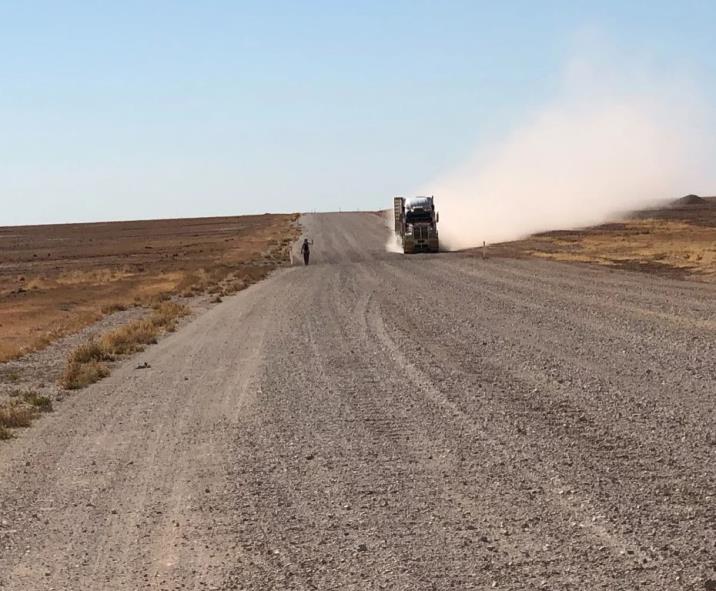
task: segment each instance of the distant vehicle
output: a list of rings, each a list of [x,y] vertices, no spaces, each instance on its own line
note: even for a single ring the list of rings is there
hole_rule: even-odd
[[[402,244],[403,252],[407,254],[419,252],[439,252],[439,242],[437,224],[439,220],[439,215],[435,208],[433,196],[419,196],[414,198],[394,197],[394,212],[395,234]]]

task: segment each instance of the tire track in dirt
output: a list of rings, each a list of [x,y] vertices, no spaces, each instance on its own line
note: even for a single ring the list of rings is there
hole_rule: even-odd
[[[630,480],[632,468],[639,477],[633,478],[635,487],[625,495],[614,495],[611,499],[628,497],[650,500],[661,486],[671,496],[661,507],[647,502],[654,514],[670,515],[668,509],[681,497],[684,509],[683,519],[699,522],[700,531],[707,531],[711,528],[708,507],[708,492],[704,497],[704,491],[713,490],[713,472],[710,468],[708,444],[702,441],[694,444],[700,449],[703,462],[698,470],[685,469],[694,459],[688,454],[673,454],[667,442],[660,445],[660,453],[649,452],[640,440],[629,437],[630,422],[616,420],[615,425],[622,428],[612,434],[612,424],[591,420],[584,421],[590,416],[599,418],[600,406],[592,406],[592,412],[584,414],[583,398],[563,397],[571,389],[557,382],[550,389],[549,384],[537,384],[546,388],[533,389],[533,378],[539,376],[539,371],[522,371],[525,361],[533,357],[532,349],[525,351],[522,360],[519,354],[495,361],[483,360],[480,347],[468,348],[465,343],[481,342],[485,334],[493,336],[494,328],[477,326],[463,322],[464,316],[453,317],[443,311],[453,309],[448,297],[441,307],[431,302],[421,302],[424,308],[437,311],[430,318],[440,318],[434,322],[422,320],[421,327],[428,335],[455,333],[433,340],[427,340],[420,348],[428,348],[430,358],[434,359],[438,367],[454,367],[458,363],[456,374],[474,375],[473,385],[450,382],[447,387],[458,394],[480,389],[481,382],[499,385],[502,390],[510,393],[504,402],[505,408],[498,408],[490,419],[504,422],[504,417],[511,417],[513,422],[500,428],[505,432],[515,434],[516,441],[520,439],[520,431],[539,418],[534,434],[546,430],[561,446],[556,448],[547,446],[545,456],[559,458],[565,454],[565,447],[571,457],[575,449],[581,453],[577,457],[579,463],[590,465],[593,475],[603,472],[616,464],[623,472],[610,476]],[[404,342],[408,343],[419,327],[412,325],[403,329]],[[509,331],[512,342],[506,341],[500,348],[515,349],[515,332]],[[570,356],[557,348],[561,356],[569,361],[556,365],[568,369],[571,365]],[[426,285],[425,277],[415,277],[413,290]],[[467,299],[449,289],[442,292],[443,301],[447,294],[454,294],[455,301]],[[487,411],[484,406],[472,411],[476,419]],[[536,445],[542,440],[529,431],[526,435]],[[701,553],[706,552],[709,545],[705,537],[701,538]],[[645,472],[662,473],[656,482],[650,482],[651,474]],[[575,463],[573,457],[567,461],[567,471],[571,471]],[[534,405],[546,394],[550,395],[545,404]],[[665,549],[669,546],[669,537],[662,532]],[[703,509],[695,513],[688,507],[695,504]],[[651,443],[659,442],[662,434],[651,439]],[[661,463],[676,464],[671,470]],[[490,351],[495,347],[494,337],[490,342]],[[395,317],[397,313],[391,310],[387,317]],[[419,356],[421,352],[412,348],[412,354]],[[400,295],[394,295],[393,302],[401,300]],[[520,412],[520,408],[529,409],[529,414]],[[573,439],[576,434],[579,438],[570,442],[565,437]],[[491,377],[501,372],[504,377]],[[681,460],[675,463],[672,455]],[[602,393],[596,393],[597,402]],[[573,406],[576,399],[578,407]]]
[[[520,499],[505,513],[513,516],[526,513],[539,516],[541,506],[545,503],[555,505],[559,513],[567,513],[574,524],[578,523],[583,532],[596,537],[601,544],[592,544],[595,549],[601,545],[609,546],[615,553],[626,554],[628,549],[637,548],[638,544],[610,531],[605,525],[596,523],[592,518],[599,513],[585,509],[584,500],[564,495],[564,490],[573,491],[574,486],[556,473],[545,472],[539,473],[523,462],[514,464],[515,457],[510,451],[509,440],[512,436],[513,430],[486,420],[479,424],[439,389],[429,376],[408,360],[401,351],[401,347],[389,336],[384,323],[379,318],[374,327],[376,336],[388,349],[396,364],[410,381],[434,404],[446,408],[446,417],[453,426],[460,424],[459,432],[468,432],[468,441],[461,443],[461,449],[469,449],[470,443],[480,439],[489,443],[489,449],[481,455],[490,457],[492,461],[499,457],[498,464],[503,467],[503,474],[484,476],[480,479],[483,483],[491,478],[499,478],[498,490],[510,488],[529,490],[529,496]],[[515,548],[537,547],[535,540],[522,540],[514,544]],[[435,357],[442,362],[450,362],[450,355]],[[644,562],[648,560],[642,551],[636,558]],[[537,520],[549,519],[549,510]],[[524,582],[524,571],[520,578],[512,583]],[[494,505],[505,504],[504,496]],[[522,561],[523,568],[532,561]],[[545,482],[551,485],[545,488]],[[634,563],[630,556],[629,563]]]

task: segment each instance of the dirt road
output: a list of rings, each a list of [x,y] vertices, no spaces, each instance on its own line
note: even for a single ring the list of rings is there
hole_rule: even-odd
[[[400,589],[713,589],[715,546],[716,287],[640,274],[533,260],[479,259],[456,255],[404,256],[384,253],[385,230],[379,217],[369,214],[337,214],[305,217],[306,232],[314,241],[312,265],[285,270],[222,303],[121,368],[108,379],[69,398],[18,439],[0,446],[0,590],[164,589]],[[133,369],[141,360],[151,368]]]

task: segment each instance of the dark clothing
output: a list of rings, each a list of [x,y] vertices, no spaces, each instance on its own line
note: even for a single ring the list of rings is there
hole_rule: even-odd
[[[303,256],[305,266],[309,264],[310,250],[310,248],[308,242],[304,242],[301,248],[301,252]]]

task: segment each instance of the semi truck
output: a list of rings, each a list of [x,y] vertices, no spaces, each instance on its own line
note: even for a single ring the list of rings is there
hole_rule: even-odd
[[[420,252],[439,252],[439,242],[437,224],[439,220],[439,215],[435,208],[433,196],[420,196],[412,198],[394,197],[394,212],[395,234],[401,244],[405,254]]]

